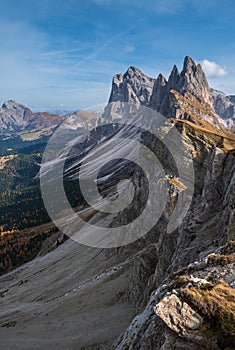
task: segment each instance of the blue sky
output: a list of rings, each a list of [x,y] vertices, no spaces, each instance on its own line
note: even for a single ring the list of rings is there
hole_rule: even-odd
[[[161,72],[167,76],[175,62],[181,70],[184,56],[189,55],[198,62],[202,62],[207,74],[211,86],[223,90],[229,94],[235,94],[235,23],[235,7],[234,0],[158,0],[152,1],[134,0],[39,0],[0,0],[0,101],[14,99],[33,108],[42,109],[58,108],[63,109],[87,108],[94,105],[105,103],[109,96],[112,77],[115,73],[125,72],[130,65],[138,66],[145,74],[155,77]]]

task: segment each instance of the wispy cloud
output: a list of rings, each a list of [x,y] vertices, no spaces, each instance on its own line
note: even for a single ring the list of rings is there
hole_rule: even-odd
[[[84,52],[92,48],[92,42],[82,42],[76,47],[70,49],[52,50],[48,37],[39,31],[25,23],[3,22],[0,31],[0,36],[2,43],[0,47],[0,65],[1,75],[0,96],[3,102],[8,99],[12,98],[29,105],[38,109],[47,107],[52,105],[56,107],[62,104],[69,109],[85,108],[96,103],[106,103],[109,94],[112,75],[118,71],[123,69],[123,65],[112,56],[108,58],[106,55],[100,55],[99,60],[95,58],[114,42],[133,29],[134,27],[113,36],[101,45],[92,54],[88,54],[84,59],[79,57],[84,56]],[[5,33],[8,33],[8,40],[3,40]]]
[[[127,44],[124,49],[124,53],[131,53],[135,51],[135,46],[133,45]]]
[[[61,50],[45,52],[41,55],[44,57],[53,56],[60,56],[65,54],[74,53],[80,52],[84,50],[86,48],[82,47],[84,48],[77,48],[73,49]]]
[[[115,35],[110,38],[102,44],[95,50],[89,55],[82,59],[77,63],[77,67],[79,65],[81,65],[90,60],[96,57],[106,48],[111,44],[124,36],[133,30],[136,26],[137,25],[133,25],[126,30]]]
[[[49,38],[45,34],[24,22],[1,21],[0,38],[2,44],[0,46],[0,67],[1,77],[0,92],[1,102],[13,98],[25,104],[44,107],[53,103],[59,105],[60,103],[80,108],[81,105],[86,106],[91,103],[91,95],[89,103],[89,95],[87,91],[90,88],[93,92],[93,96],[97,96],[99,102],[100,96],[96,83],[92,81],[88,74],[86,78],[85,75],[89,73],[86,67],[80,70],[73,69],[73,62],[76,61],[74,56],[84,50],[87,45],[86,43],[80,48],[73,48],[66,50],[51,50],[51,45],[49,45]],[[77,88],[80,84],[79,74],[84,75],[83,78],[87,83],[90,79],[90,86],[84,86],[84,91]],[[102,82],[99,86],[100,91],[104,92],[108,85]],[[96,95],[93,91],[97,91]],[[91,72],[93,67],[90,67]]]
[[[107,5],[111,3],[111,0],[93,0],[94,3],[98,5]]]
[[[226,76],[228,73],[225,68],[222,67],[218,64],[212,61],[210,61],[206,59],[204,59],[201,64],[202,64],[202,67],[208,78],[220,78]]]

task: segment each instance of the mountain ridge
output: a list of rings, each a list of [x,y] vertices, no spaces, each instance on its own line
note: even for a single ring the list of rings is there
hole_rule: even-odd
[[[178,92],[183,98],[187,98],[204,106],[207,110],[207,116],[203,118],[216,126],[214,127],[220,128],[221,124],[229,128],[233,129],[233,121],[228,122],[224,121],[227,117],[224,113],[220,113],[217,102],[212,93],[213,89],[210,89],[207,79],[200,64],[196,64],[192,58],[186,55],[181,72],[179,72],[178,68],[175,64],[167,80],[161,72],[156,79],[148,77],[139,69],[132,66],[128,68],[125,74],[116,74],[113,78],[111,91],[109,99],[109,103],[116,102],[137,103],[148,107],[159,112],[164,116],[168,118],[175,118],[192,120],[192,115],[188,115],[186,111],[181,108],[176,102],[174,91]],[[109,111],[105,111],[104,117],[107,117]],[[230,103],[232,106],[232,96]],[[220,118],[215,115],[218,114]]]
[[[187,92],[189,92],[202,103],[207,104],[213,109],[212,99],[210,95],[209,86],[205,75],[200,64],[196,64],[190,56],[186,56],[184,60],[182,72],[180,72],[175,64],[170,74],[168,80],[160,73],[156,79],[147,76],[139,69],[132,66],[128,68],[125,74],[118,74],[113,77],[112,87],[109,102],[113,102],[117,101],[122,102],[138,102],[160,112],[165,108],[166,101],[156,101],[158,102],[155,106],[152,100],[154,100],[155,96],[153,89],[155,84],[157,87],[163,86],[166,91],[169,95],[171,89],[174,89],[183,95]]]

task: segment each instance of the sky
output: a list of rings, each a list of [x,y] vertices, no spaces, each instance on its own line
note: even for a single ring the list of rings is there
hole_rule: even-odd
[[[0,103],[12,98],[36,110],[51,110],[56,109],[67,110],[86,109],[96,105],[106,103],[109,97],[113,75],[126,71],[129,66],[136,66],[149,76],[156,77],[161,72],[167,77],[175,63],[182,70],[183,59],[187,55],[201,63],[211,86],[223,91],[227,94],[235,94],[235,7],[234,0],[148,0],[56,0],[0,0]]]

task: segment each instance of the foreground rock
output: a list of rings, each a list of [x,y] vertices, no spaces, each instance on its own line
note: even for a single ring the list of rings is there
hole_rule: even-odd
[[[235,260],[235,241],[232,241],[227,244],[205,258],[191,264],[167,277],[162,285],[153,293],[147,306],[143,313],[135,318],[124,336],[115,347],[115,349],[149,349],[172,350],[189,349],[200,350],[204,349],[213,350],[225,349],[230,350],[234,349],[235,333],[235,272],[234,268]]]

